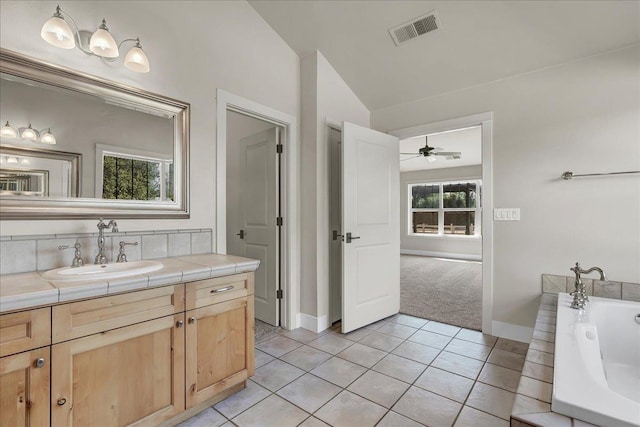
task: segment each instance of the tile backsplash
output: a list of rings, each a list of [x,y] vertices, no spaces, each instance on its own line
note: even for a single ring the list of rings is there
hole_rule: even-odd
[[[98,233],[84,233],[80,234],[66,234],[27,236],[0,236],[0,275],[45,270],[71,265],[75,249],[59,250],[58,247],[63,245],[72,246],[77,242],[81,244],[82,258],[86,264],[92,264],[98,251],[97,242]],[[187,229],[183,230],[131,231],[114,233],[105,231],[105,252],[108,262],[114,262],[119,251],[119,242],[137,243],[137,246],[131,245],[126,246],[126,254],[129,261],[177,256],[203,254],[212,252],[212,229]]]
[[[640,301],[640,284],[615,281],[603,281],[586,278],[582,278],[582,282],[584,283],[589,296],[636,301]],[[546,274],[542,274],[542,293],[548,293],[573,292],[575,288],[575,276],[565,276]]]

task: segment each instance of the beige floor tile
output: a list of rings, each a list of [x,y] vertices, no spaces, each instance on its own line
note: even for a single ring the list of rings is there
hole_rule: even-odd
[[[524,376],[522,376],[518,387],[517,392],[526,396],[543,401],[544,402],[551,403],[552,391],[552,384]]]
[[[364,345],[355,342],[352,346],[337,354],[336,356],[345,359],[362,366],[370,368],[378,362],[389,353]]]
[[[306,371],[312,370],[314,368],[332,357],[332,355],[309,346],[304,345],[284,355],[280,359],[297,367]]]
[[[375,425],[386,413],[386,409],[355,394],[345,390],[342,392],[313,415],[333,427],[370,427]]]
[[[388,322],[388,321],[383,319],[374,323],[365,326],[363,327],[372,330],[376,330]]]
[[[485,361],[488,357],[491,351],[491,347],[486,346],[479,344],[463,340],[457,339],[453,339],[445,348],[445,350],[450,352]]]
[[[365,372],[366,372],[366,368],[363,367],[337,357],[333,357],[326,362],[313,369],[311,373],[335,384],[341,387],[346,387]]]
[[[461,328],[451,325],[433,321],[431,321],[421,328],[425,330],[452,337],[456,335],[461,329]]]
[[[422,344],[430,346],[436,348],[441,349],[445,348],[447,344],[451,341],[451,337],[423,330],[420,330],[407,339],[410,341],[415,342]]]
[[[526,356],[515,353],[509,352],[502,350],[494,348],[491,353],[487,361],[490,363],[504,367],[510,369],[515,370],[521,372],[524,362]]]
[[[512,414],[523,414],[534,413],[549,412],[551,409],[550,404],[519,394],[516,394],[514,405],[512,410]]]
[[[382,333],[400,338],[405,339],[409,337],[419,329],[408,326],[392,322],[388,322],[377,330],[377,332]]]
[[[360,340],[359,343],[387,352],[390,352],[403,342],[403,339],[380,333],[374,332]]]
[[[409,387],[409,384],[400,381],[382,374],[372,371],[368,371],[348,387],[348,390],[376,403],[387,408],[391,407]]]
[[[208,408],[196,415],[186,420],[176,427],[202,427],[200,426],[216,427],[221,426],[227,422],[227,419],[218,412],[212,408]]]
[[[379,372],[405,382],[409,383],[413,383],[427,367],[427,365],[410,360],[393,354],[389,354],[374,366],[373,365],[372,370]]]
[[[308,343],[308,345],[325,352],[330,353],[334,355],[342,351],[353,344],[353,342],[349,340],[345,339],[333,334],[329,333],[329,334],[324,335],[315,340]]]
[[[305,344],[318,338],[325,333],[316,333],[312,331],[307,330],[303,328],[296,328],[298,329],[288,331],[284,331],[279,334],[281,335]]]
[[[529,344],[517,341],[509,340],[505,338],[499,338],[496,344],[495,348],[500,350],[509,351],[513,353],[523,354],[527,354],[527,350],[529,349]]]
[[[398,346],[392,353],[418,362],[427,365],[431,363],[442,350],[409,341],[406,341]]]
[[[566,416],[551,412],[551,413],[529,414],[520,416],[521,419],[527,422],[528,425],[542,426],[565,427],[570,427],[574,426],[572,419]]]
[[[255,367],[256,369],[274,360],[274,357],[257,349],[255,349]]]
[[[465,405],[460,413],[453,427],[509,427],[510,423],[509,422],[475,409]]]
[[[532,378],[550,383],[554,382],[553,381],[554,368],[527,361],[526,360],[523,368],[522,375]]]
[[[419,427],[424,426],[404,416],[399,414],[392,411],[389,411],[376,427]]]
[[[462,406],[461,404],[417,387],[411,387],[393,407],[393,411],[410,418],[413,420],[432,427],[451,426]]]
[[[484,363],[481,361],[453,353],[444,351],[432,362],[432,366],[457,374],[470,378],[475,380],[483,367]]]
[[[264,387],[272,391],[275,391],[279,389],[305,373],[305,372],[298,368],[289,364],[276,359],[273,361],[257,369],[256,370],[252,380]]]
[[[482,332],[466,329],[462,329],[456,336],[456,338],[464,340],[473,342],[479,344],[490,346],[493,346],[496,342],[498,338],[488,335],[482,333]]]
[[[418,379],[414,384],[416,386],[443,396],[456,401],[463,403],[467,397],[475,381],[468,378],[445,371],[430,366]]]
[[[313,413],[339,393],[342,389],[339,387],[311,374],[306,374],[279,390],[277,394],[281,397],[310,413]]]
[[[291,339],[281,335],[277,335],[272,338],[261,342],[254,347],[270,355],[275,357],[279,357],[297,348],[303,344]]]
[[[344,334],[337,330],[330,332],[342,338],[350,340],[355,342],[359,341],[366,336],[374,332],[370,329],[368,329],[363,327],[354,331]]]
[[[476,382],[466,402],[466,405],[506,420],[509,420],[515,397],[515,393],[510,392],[488,385],[478,382]]]
[[[478,381],[513,392],[517,391],[518,384],[521,376],[519,372],[499,366],[490,364],[485,364],[478,378]]]
[[[531,342],[529,347],[532,349],[549,353],[553,354],[555,351],[555,344],[552,342],[544,341],[534,338],[532,338]]]
[[[236,416],[248,408],[264,399],[272,393],[270,391],[248,379],[246,388],[214,405],[214,408],[225,416],[230,419]]]
[[[412,327],[416,328],[420,328],[425,325],[429,320],[400,313],[393,317],[390,321]]]
[[[330,427],[325,423],[314,417],[308,417],[303,423],[298,426],[300,427]]]
[[[257,404],[233,419],[232,422],[240,427],[265,427],[265,420],[269,420],[269,424],[280,427],[293,427],[298,425],[310,415],[292,404],[275,395],[271,396]]]
[[[551,367],[555,366],[554,365],[554,355],[549,353],[543,352],[533,349],[529,350],[526,355],[526,360]]]

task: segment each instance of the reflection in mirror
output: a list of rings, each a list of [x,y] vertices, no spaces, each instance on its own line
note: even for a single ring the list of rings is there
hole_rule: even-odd
[[[22,147],[29,150],[30,160],[25,152],[19,156],[32,164],[10,165],[3,160],[0,198],[0,212],[3,218],[25,219],[19,212],[38,213],[33,217],[54,216],[94,217],[101,214],[113,217],[188,217],[188,104],[34,60],[0,48],[0,125],[7,123],[0,133],[0,151]],[[42,165],[53,152],[76,157],[75,164],[55,163]],[[26,128],[31,135],[23,133]]]

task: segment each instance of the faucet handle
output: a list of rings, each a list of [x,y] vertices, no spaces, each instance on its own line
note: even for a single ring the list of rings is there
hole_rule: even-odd
[[[119,253],[116,260],[117,263],[126,262],[127,262],[127,257],[125,251],[125,246],[129,245],[136,246],[138,245],[138,242],[130,242],[120,241],[119,244]]]
[[[80,267],[84,265],[84,263],[81,257],[81,245],[78,241],[72,246],[66,245],[62,245],[58,246],[59,251],[60,250],[71,249],[71,248],[75,249],[74,259],[73,259],[71,267],[73,268],[78,267]]]

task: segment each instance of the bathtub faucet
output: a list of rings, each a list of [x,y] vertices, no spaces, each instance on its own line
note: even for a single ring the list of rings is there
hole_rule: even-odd
[[[586,291],[586,287],[581,279],[581,274],[588,274],[594,271],[600,272],[600,280],[606,280],[606,276],[604,272],[601,268],[597,267],[593,267],[583,271],[578,262],[576,262],[575,267],[569,269],[574,272],[576,276],[575,283],[575,290],[569,295],[573,295],[574,298],[570,308],[579,309],[584,309],[588,301],[588,297]]]

